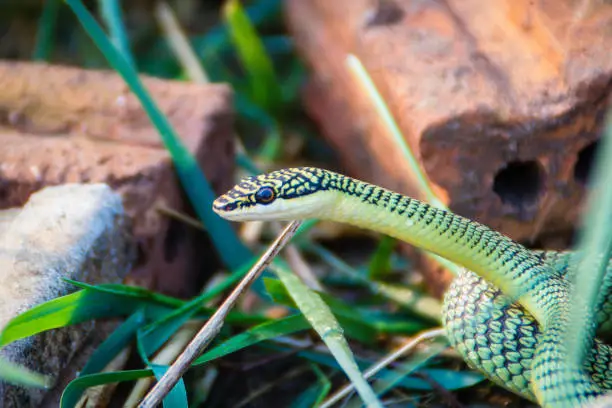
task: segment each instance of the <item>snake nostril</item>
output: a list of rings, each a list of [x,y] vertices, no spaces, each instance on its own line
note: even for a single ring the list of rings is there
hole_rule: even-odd
[[[503,203],[511,205],[516,208],[523,208],[528,205],[535,203],[540,195],[543,183],[543,170],[537,161],[514,161],[509,163],[503,168],[498,171],[494,178],[493,191],[499,196]]]
[[[237,203],[233,202],[232,203],[228,203],[222,207],[223,211],[231,211],[237,208]]]

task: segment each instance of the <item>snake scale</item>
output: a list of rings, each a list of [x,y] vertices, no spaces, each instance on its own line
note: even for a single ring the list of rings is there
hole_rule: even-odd
[[[436,208],[420,201],[347,176],[319,168],[302,167],[279,170],[256,176],[246,177],[228,192],[215,200],[213,210],[224,218],[234,221],[270,220],[279,221],[303,220],[313,218],[345,223],[386,234],[438,255],[463,267],[462,271],[453,281],[444,297],[443,322],[449,341],[470,366],[477,369],[495,383],[545,407],[568,407],[588,405],[612,389],[612,348],[597,338],[590,344],[581,367],[568,366],[564,358],[562,336],[568,314],[570,285],[566,277],[570,252],[532,251],[488,227],[443,209]],[[596,311],[599,337],[612,331],[612,295]]]

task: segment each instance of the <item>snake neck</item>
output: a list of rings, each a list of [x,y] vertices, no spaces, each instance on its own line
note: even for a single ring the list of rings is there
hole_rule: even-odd
[[[541,292],[547,288],[549,277],[548,269],[534,253],[507,237],[483,225],[445,210],[434,207],[420,201],[380,187],[341,175],[342,180],[337,180],[332,187],[332,193],[336,194],[333,205],[317,216],[321,218],[345,223],[386,234],[438,255],[472,271],[496,285],[508,295],[521,302],[541,323],[549,322],[548,307],[543,302]]]

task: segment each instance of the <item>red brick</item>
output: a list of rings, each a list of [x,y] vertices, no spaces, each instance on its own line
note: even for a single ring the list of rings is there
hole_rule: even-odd
[[[612,76],[612,57],[605,46],[611,41],[612,6],[602,5],[581,14],[576,2],[566,1],[450,0],[446,2],[342,0],[333,2],[322,0],[287,0],[286,5],[287,22],[300,52],[313,70],[305,95],[306,106],[321,126],[326,137],[338,150],[348,172],[365,179],[413,195],[418,194],[408,166],[378,118],[364,91],[346,67],[345,58],[350,54],[357,55],[369,72],[436,192],[452,210],[488,225],[520,241],[536,241],[546,246],[566,245],[579,215],[585,184],[580,168],[591,160],[579,161],[580,154],[598,138],[609,96]],[[428,281],[440,294],[449,278],[430,272]],[[523,167],[515,167],[515,163],[528,163]]]
[[[0,131],[0,209],[24,204],[31,193],[45,186],[73,182],[105,182],[122,194],[126,211],[132,217],[134,234],[140,245],[141,261],[129,278],[147,287],[175,295],[188,296],[195,293],[207,265],[214,267],[204,234],[160,214],[155,207],[160,204],[192,215],[192,210],[178,183],[171,160],[160,142],[160,138],[137,101],[119,76],[114,73],[40,64],[18,63],[0,63],[0,111],[4,124]],[[220,193],[231,187],[233,171],[233,112],[231,106],[231,89],[222,85],[201,85],[143,77],[143,83],[169,119],[184,143],[196,158],[216,191]]]

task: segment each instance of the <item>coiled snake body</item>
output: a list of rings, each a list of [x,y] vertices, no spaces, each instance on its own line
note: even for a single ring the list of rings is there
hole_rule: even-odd
[[[318,168],[291,168],[246,178],[214,202],[213,209],[224,218],[235,221],[266,220],[286,221],[315,218],[347,223],[386,234],[443,257],[465,268],[446,293],[443,310],[443,321],[450,343],[472,367],[476,368],[496,383],[544,406],[577,406],[589,403],[612,388],[612,348],[598,339],[593,342],[582,367],[570,367],[565,362],[561,340],[569,305],[569,283],[565,277],[569,261],[569,253],[549,251],[532,251],[481,224],[392,191],[339,174]],[[612,327],[612,295],[597,312],[600,336]]]

